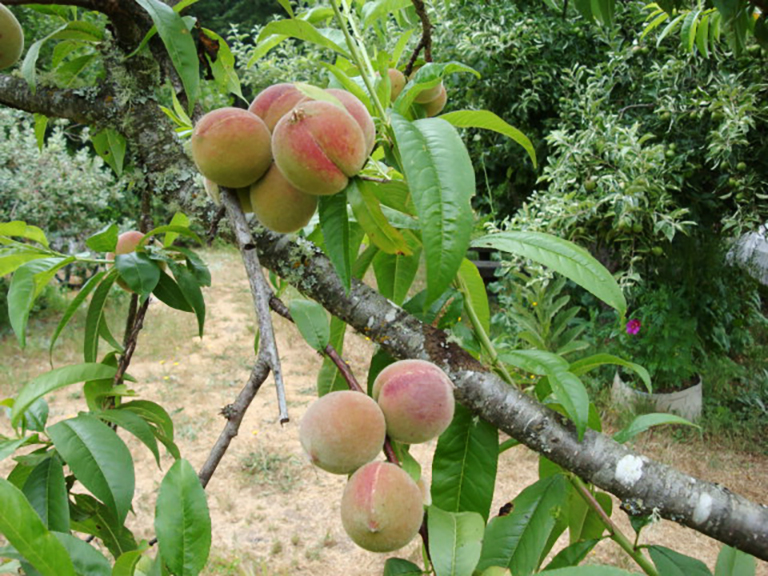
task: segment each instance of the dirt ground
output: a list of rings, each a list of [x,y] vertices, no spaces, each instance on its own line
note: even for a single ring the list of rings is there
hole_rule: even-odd
[[[211,558],[205,574],[281,575],[285,574],[367,576],[381,574],[386,556],[359,550],[343,532],[337,507],[346,478],[315,470],[302,454],[298,439],[298,421],[315,396],[315,376],[322,360],[305,344],[294,327],[276,317],[276,331],[286,383],[290,423],[279,425],[275,392],[270,378],[257,396],[237,436],[207,489],[214,531]],[[158,303],[151,305],[146,324],[159,323],[165,326],[161,336],[142,335],[130,372],[140,382],[134,386],[140,397],[158,401],[173,415],[180,452],[199,470],[225,422],[218,412],[235,398],[252,364],[255,320],[246,280],[236,252],[217,253],[208,259],[215,280],[206,293],[208,311],[204,339],[198,339],[192,315],[173,311]],[[726,451],[699,441],[680,443],[664,433],[651,433],[635,447],[642,452],[703,479],[718,482],[755,501],[768,504],[768,458]],[[155,498],[163,474],[146,448],[124,435],[135,457],[137,484],[133,515],[129,515],[129,525],[140,537],[151,538]],[[662,544],[699,558],[713,570],[720,543],[665,520],[643,531],[643,542]],[[499,508],[537,478],[537,455],[520,446],[502,454],[493,509]],[[362,381],[372,350],[370,343],[352,333],[345,344],[344,356]],[[84,400],[71,390],[58,392],[51,402],[51,421],[75,414],[84,407]],[[610,563],[639,573],[614,543],[603,542],[588,561]],[[428,477],[435,442],[415,447],[413,451]],[[396,555],[421,563],[420,543],[415,542]],[[623,513],[618,511],[614,518],[627,534],[633,533]],[[758,562],[757,576],[768,576],[768,563]],[[0,422],[0,433],[7,433],[7,419]],[[10,394],[7,384],[0,385],[2,395]],[[167,470],[171,460],[165,458],[162,469]],[[7,462],[0,472],[7,473]]]

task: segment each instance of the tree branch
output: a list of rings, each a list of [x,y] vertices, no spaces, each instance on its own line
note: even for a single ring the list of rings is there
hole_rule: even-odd
[[[23,79],[7,75],[0,75],[0,104],[31,113],[37,113],[71,120],[79,123],[90,124],[102,124],[106,122],[115,106],[110,96],[102,91],[91,89],[80,89],[76,90],[60,89],[39,86],[33,94],[28,85]]]
[[[242,256],[249,280],[254,303],[258,317],[259,329],[259,344],[258,361],[266,363],[271,369],[274,375],[278,399],[280,423],[284,423],[289,420],[281,368],[270,312],[270,300],[272,296],[272,292],[264,277],[255,245],[237,197],[234,190],[221,187],[221,201],[226,210],[227,216],[234,230],[236,240]]]
[[[259,250],[260,262],[379,345],[396,358],[422,358],[433,362],[442,368],[454,382],[456,399],[475,413],[530,448],[622,500],[624,508],[635,514],[657,513],[662,517],[675,521],[762,559],[768,560],[768,507],[754,503],[722,486],[699,480],[636,453],[602,434],[588,429],[581,443],[571,422],[515,388],[509,386],[454,343],[449,342],[445,333],[421,322],[395,305],[371,288],[355,280],[348,295],[329,261],[310,241],[300,238],[294,240],[262,230],[256,230],[254,239]]]

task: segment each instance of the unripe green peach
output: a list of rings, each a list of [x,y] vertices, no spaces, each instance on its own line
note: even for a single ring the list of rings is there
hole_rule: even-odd
[[[5,69],[15,64],[19,59],[23,51],[24,45],[24,36],[23,31],[18,21],[12,12],[0,3],[0,69]]]
[[[388,71],[388,75],[390,80],[391,90],[391,100],[393,103],[402,91],[406,83],[406,79],[403,73],[399,70],[391,67]]]
[[[291,185],[282,175],[274,162],[266,175],[250,186],[250,203],[256,216],[263,225],[273,231],[281,233],[290,233],[301,229],[310,221],[318,205],[318,197],[301,192]]]
[[[346,390],[332,392],[316,400],[308,409],[300,422],[299,431],[300,442],[313,464],[326,471],[337,474],[348,474],[374,459],[381,452],[385,439],[385,425],[384,417],[375,401],[364,393]]]
[[[413,444],[425,442],[440,435],[449,425],[453,417],[455,406],[453,395],[453,385],[444,372],[434,364],[423,360],[409,359],[396,362],[383,369],[376,378],[373,385],[373,397],[378,401],[387,422],[387,433],[392,439],[402,443]]]
[[[414,98],[414,102],[421,104],[425,104],[438,98],[442,89],[444,89],[442,81],[435,86],[422,91]]]
[[[423,104],[424,110],[427,117],[434,117],[442,111],[447,102],[447,92],[445,87],[441,82],[440,87],[441,89],[438,95],[435,99]]]
[[[341,191],[347,186],[348,180],[362,169],[368,156],[363,132],[355,119],[345,110],[332,103],[323,101],[305,101],[298,105],[278,122],[273,133],[272,144],[275,162],[283,175],[293,186],[305,193],[315,195],[330,195]]]
[[[249,106],[248,110],[261,118],[265,123],[270,131],[273,131],[275,126],[280,119],[297,105],[301,101],[307,97],[292,83],[280,83],[271,86],[260,92]]]
[[[373,552],[390,552],[405,546],[417,535],[423,520],[423,508],[421,492],[416,484],[407,473],[396,465],[386,462],[370,462],[355,472],[348,481],[341,500],[341,514],[343,527],[352,540],[360,547]]]
[[[207,113],[195,125],[191,141],[192,154],[196,164],[202,174],[220,186],[235,188],[247,187],[265,174],[272,161],[270,132],[262,119],[250,112],[236,108],[222,108]]]
[[[363,132],[366,146],[366,156],[369,156],[373,149],[375,143],[376,131],[374,122],[364,104],[352,93],[341,89],[330,88],[325,91],[336,97],[344,106],[357,122]]]

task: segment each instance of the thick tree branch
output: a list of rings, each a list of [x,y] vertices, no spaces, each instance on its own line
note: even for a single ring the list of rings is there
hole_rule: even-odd
[[[720,485],[702,481],[638,454],[602,434],[588,429],[582,442],[578,441],[576,432],[571,422],[517,389],[507,385],[457,345],[448,341],[445,333],[419,321],[366,285],[356,281],[348,295],[328,259],[311,243],[301,238],[294,240],[259,229],[254,236],[262,263],[337,316],[380,345],[396,358],[420,358],[432,361],[446,371],[454,382],[456,400],[511,436],[587,481],[615,495],[623,501],[623,506],[633,514],[657,514],[768,561],[768,507],[754,503]]]
[[[106,122],[115,106],[107,93],[93,89],[80,89],[76,90],[49,88],[41,86],[33,93],[24,79],[6,75],[0,75],[0,104],[31,113],[37,113],[71,120],[79,123],[90,124],[101,124]]]

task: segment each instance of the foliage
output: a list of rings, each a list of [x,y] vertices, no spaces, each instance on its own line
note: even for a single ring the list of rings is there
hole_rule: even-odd
[[[168,224],[149,231],[134,251],[108,260],[100,255],[116,251],[118,227],[114,222],[85,239],[91,253],[71,255],[54,248],[42,228],[18,219],[0,224],[0,265],[13,275],[8,297],[10,322],[22,348],[25,343],[29,313],[41,291],[59,269],[74,262],[109,265],[86,284],[66,310],[51,339],[51,350],[76,310],[87,302],[82,361],[44,372],[22,386],[15,398],[4,400],[15,436],[0,439],[2,456],[19,455],[7,480],[0,480],[0,530],[11,546],[2,552],[43,574],[118,573],[135,574],[148,563],[152,574],[200,574],[211,546],[211,523],[204,487],[209,477],[198,476],[174,443],[174,421],[161,405],[135,396],[127,370],[150,296],[177,310],[194,314],[200,337],[204,331],[206,309],[203,288],[210,285],[211,275],[202,260],[178,240],[201,242],[184,213],[176,213]],[[603,426],[579,376],[606,363],[628,367],[648,381],[644,368],[605,353],[570,362],[566,357],[581,329],[564,330],[577,307],[558,313],[568,302],[559,280],[542,296],[547,308],[530,326],[531,349],[498,351],[490,339],[490,306],[478,272],[465,258],[469,246],[494,248],[536,262],[567,278],[625,317],[628,303],[612,274],[582,247],[547,233],[509,230],[472,240],[474,217],[470,201],[476,189],[472,158],[455,127],[501,132],[531,153],[530,141],[490,110],[427,119],[415,96],[450,77],[467,78],[478,73],[459,60],[425,63],[393,102],[386,69],[399,61],[418,22],[408,2],[332,3],[330,8],[319,5],[261,27],[247,67],[293,38],[314,46],[305,52],[290,45],[281,57],[302,53],[297,70],[319,54],[331,61],[313,67],[333,75],[333,81],[356,94],[377,118],[378,146],[364,170],[338,195],[323,199],[318,218],[306,232],[328,255],[346,290],[372,266],[380,293],[424,321],[450,331],[513,386],[510,367],[540,376],[533,394],[572,422],[578,439]],[[433,501],[426,511],[424,571],[465,576],[502,569],[526,575],[552,568],[553,576],[628,575],[617,568],[577,566],[600,539],[612,538],[645,572],[701,570],[699,561],[659,546],[650,547],[652,562],[605,518],[614,512],[608,496],[541,456],[539,479],[512,499],[510,513],[490,517],[499,453],[511,445],[500,442],[497,428],[458,405],[454,419],[437,442],[430,490]],[[177,123],[179,137],[187,136],[195,103],[217,101],[205,98],[207,90],[241,96],[242,86],[223,44],[219,44],[221,60],[198,59],[187,19],[160,0],[136,0],[153,23],[182,87],[163,111]],[[124,522],[133,505],[135,486],[133,458],[116,429],[135,435],[160,463],[160,444],[174,460],[161,481],[155,507],[156,547],[139,541]],[[295,302],[290,306],[307,344],[332,356],[326,345],[342,345],[346,324],[337,318],[330,322],[319,304]],[[105,304],[118,280],[133,293],[132,304],[137,311],[123,339],[114,338],[104,317]],[[117,173],[142,166],[142,159],[125,153],[131,145],[113,125],[95,143]],[[87,411],[48,425],[50,393],[81,383]],[[404,442],[389,442],[383,447],[388,459],[418,480],[422,470]],[[341,360],[318,373],[318,391],[356,385]],[[404,559],[389,559],[384,573],[419,572],[423,569]],[[302,279],[308,253],[301,253],[284,280],[299,284]],[[256,337],[260,369],[264,355],[277,353],[264,330]],[[380,348],[374,355],[368,375],[369,382],[391,360]],[[571,545],[548,564],[546,557],[567,529]],[[406,301],[422,262],[426,287]],[[647,419],[620,432],[624,441],[652,424]],[[239,207],[223,190],[232,221],[243,220]],[[639,155],[646,153],[635,131],[623,133]],[[22,72],[31,86],[35,83],[35,54]],[[105,547],[98,549],[71,533],[97,537]],[[725,550],[723,564],[744,560],[736,552]],[[211,83],[201,77],[201,64],[213,67]],[[79,21],[77,10],[65,13],[68,28]],[[243,255],[257,253],[250,242],[241,242]],[[649,316],[662,304],[649,298]],[[233,406],[227,407],[228,427],[234,422]],[[53,65],[51,74],[59,81],[63,70]],[[146,58],[146,42],[135,50]],[[661,416],[653,424],[677,421]]]

